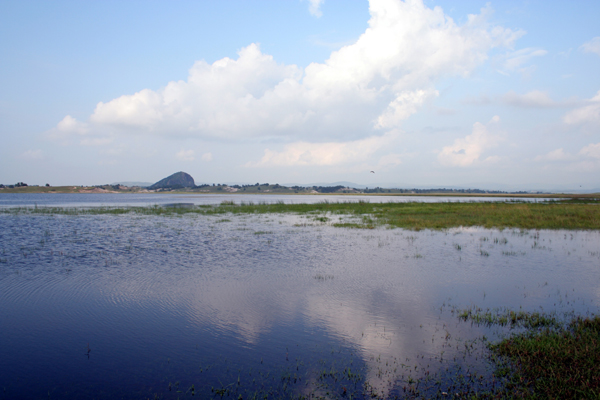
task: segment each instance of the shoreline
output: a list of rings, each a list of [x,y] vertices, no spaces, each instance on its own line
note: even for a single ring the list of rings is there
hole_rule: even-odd
[[[277,195],[325,196],[337,195],[335,196],[363,196],[367,197],[372,196],[378,197],[382,196],[405,197],[463,197],[467,198],[472,197],[482,197],[497,198],[501,197],[512,198],[534,198],[581,199],[600,198],[600,193],[467,193],[445,192],[417,193],[401,193],[397,192],[383,193],[366,193],[360,192],[348,193],[338,192],[326,193],[304,192],[295,192],[291,190],[265,191],[243,191],[232,192],[224,190],[183,190],[161,191],[151,191],[134,187],[129,187],[117,190],[109,190],[101,188],[85,186],[65,186],[48,187],[40,186],[31,186],[12,188],[0,188],[0,194],[157,194],[155,195],[168,194],[203,195],[209,194],[230,195],[234,196],[239,195],[260,195],[264,196]]]

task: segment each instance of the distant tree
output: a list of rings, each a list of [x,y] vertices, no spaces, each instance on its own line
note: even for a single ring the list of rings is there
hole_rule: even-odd
[[[315,187],[315,191],[316,190],[321,193],[332,193],[344,188],[343,186],[339,185],[337,186],[328,186],[322,187],[324,186]]]
[[[47,182],[45,186],[47,187],[51,187],[50,186]]]

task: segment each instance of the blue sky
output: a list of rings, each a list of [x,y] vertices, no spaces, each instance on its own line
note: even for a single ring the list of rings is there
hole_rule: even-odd
[[[366,185],[427,186],[463,186],[506,189],[591,190],[600,188],[600,31],[598,2],[377,0],[365,1],[318,0],[260,1],[181,1],[171,2],[147,1],[0,1],[0,183],[100,184],[118,181],[156,181],[176,171],[188,171],[198,182],[301,183],[348,181]]]

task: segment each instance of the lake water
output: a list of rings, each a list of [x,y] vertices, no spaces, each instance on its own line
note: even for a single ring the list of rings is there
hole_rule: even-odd
[[[314,203],[326,201],[337,202],[367,201],[375,203],[388,202],[437,202],[460,201],[513,201],[515,198],[495,197],[426,196],[398,196],[376,195],[295,195],[277,194],[259,195],[231,194],[180,194],[158,193],[118,193],[114,194],[104,193],[57,193],[53,194],[41,193],[24,194],[10,193],[0,193],[0,208],[15,207],[33,207],[37,206],[60,207],[138,206],[159,205],[174,203],[192,203],[196,205],[219,204],[223,201],[233,201],[239,204],[240,202],[269,203],[283,202],[288,203]],[[544,201],[549,199],[537,198],[518,198],[517,201]]]
[[[414,378],[423,380],[419,390],[430,395],[450,390],[460,376],[479,376],[478,387],[494,385],[481,336],[494,340],[509,332],[505,329],[491,329],[460,321],[452,310],[473,306],[531,311],[595,313],[600,303],[600,231],[502,231],[471,228],[416,232],[398,229],[355,230],[332,227],[301,216],[279,215],[226,216],[52,215],[0,214],[0,399],[161,398],[230,398],[320,396],[328,398],[402,397]]]

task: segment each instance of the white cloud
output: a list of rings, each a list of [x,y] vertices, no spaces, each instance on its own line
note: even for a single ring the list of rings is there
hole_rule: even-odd
[[[375,170],[386,170],[390,167],[396,166],[402,164],[403,155],[399,154],[388,154],[379,158],[379,159],[376,166],[375,165]]]
[[[499,157],[495,156],[490,156],[483,160],[479,160],[484,151],[497,145],[501,138],[500,136],[489,133],[489,129],[490,125],[498,123],[500,119],[495,115],[487,126],[477,122],[473,125],[473,129],[471,134],[463,138],[459,138],[455,140],[453,145],[444,147],[438,155],[438,160],[442,165],[466,167],[482,162],[495,162],[499,161]]]
[[[337,142],[320,143],[296,142],[285,145],[283,150],[279,152],[268,149],[264,150],[264,155],[260,161],[256,163],[248,163],[246,167],[285,166],[328,166],[364,162],[369,158],[377,151],[389,145],[395,140],[397,135],[394,133],[389,133],[382,136],[373,136],[365,139],[343,143]],[[383,159],[386,166],[399,163],[397,155],[390,155]]]
[[[580,47],[584,52],[589,53],[594,53],[598,55],[600,55],[600,37],[594,37],[593,39],[588,42],[585,43]]]
[[[212,161],[213,160],[213,156],[212,153],[208,152],[209,153],[204,153],[201,157],[203,161],[208,162]]]
[[[573,154],[566,152],[561,148],[552,151],[542,156],[537,156],[534,160],[538,162],[555,163],[561,163],[559,167],[572,172],[591,172],[600,169],[600,143],[591,143],[588,145],[583,147],[577,154]]]
[[[581,149],[579,153],[580,154],[584,156],[593,158],[600,159],[600,143],[595,143],[597,144],[590,144]]]
[[[47,132],[47,137],[52,140],[62,141],[64,143],[68,143],[70,138],[74,138],[78,139],[81,146],[104,146],[113,142],[115,137],[100,129],[93,130],[94,127],[89,124],[78,121],[69,115],[67,115],[63,120],[58,123],[56,127]]]
[[[383,129],[388,128],[392,128],[399,125],[404,120],[416,112],[419,106],[424,103],[427,99],[438,95],[438,92],[433,90],[419,90],[411,92],[405,92],[399,93],[397,97],[390,103],[387,108],[377,119],[376,128]]]
[[[20,158],[27,160],[38,160],[43,159],[43,154],[42,150],[38,149],[34,150],[28,150],[20,154]]]
[[[489,164],[493,163],[497,163],[501,161],[503,159],[499,156],[488,156],[482,161],[485,163]]]
[[[535,157],[535,161],[539,162],[550,161],[552,162],[557,161],[568,161],[573,160],[573,155],[568,153],[564,152],[563,148],[558,148],[558,149],[551,151],[548,153],[544,155]]]
[[[600,128],[600,90],[594,97],[587,101],[587,105],[581,107],[569,112],[563,117],[563,121],[568,124],[575,125],[580,125],[586,128],[596,129]]]
[[[58,123],[56,127],[49,132],[49,137],[52,139],[64,139],[76,135],[84,135],[88,133],[89,129],[87,124],[79,122],[74,118],[69,115],[67,115]]]
[[[371,0],[369,6],[371,17],[368,28],[356,42],[332,53],[325,63],[312,63],[305,68],[277,63],[272,56],[262,53],[257,44],[252,44],[240,50],[237,59],[224,58],[211,64],[198,60],[191,69],[187,81],[173,81],[157,91],[147,89],[106,102],[99,102],[86,124],[67,116],[54,130],[61,131],[63,122],[68,118],[73,132],[91,131],[100,136],[135,133],[216,138],[225,140],[282,137],[287,141],[296,143],[354,141],[372,136],[376,129],[395,129],[404,120],[417,111],[424,101],[436,95],[433,85],[438,78],[448,76],[465,76],[488,58],[487,52],[494,47],[510,47],[522,33],[489,24],[486,19],[492,10],[486,8],[478,15],[469,15],[467,22],[460,27],[438,7],[429,9],[419,0]],[[311,2],[316,7],[322,2]]]
[[[195,159],[195,154],[194,150],[187,150],[183,149],[177,153],[176,154],[176,158],[183,161],[194,161]]]
[[[321,6],[324,2],[324,0],[309,0],[309,10],[310,14],[318,18],[322,16],[322,12],[320,8]]]
[[[81,139],[80,144],[84,146],[103,146],[112,143],[114,139],[113,137],[87,137]]]
[[[550,108],[560,106],[561,104],[556,102],[550,98],[547,92],[535,90],[522,95],[518,94],[511,90],[502,97],[503,102],[509,105],[520,107],[533,108]]]
[[[536,48],[525,48],[513,52],[506,55],[503,65],[503,69],[499,72],[506,74],[513,72],[519,72],[525,77],[531,75],[535,69],[535,65],[528,65],[534,57],[539,57],[547,54],[547,50]]]

